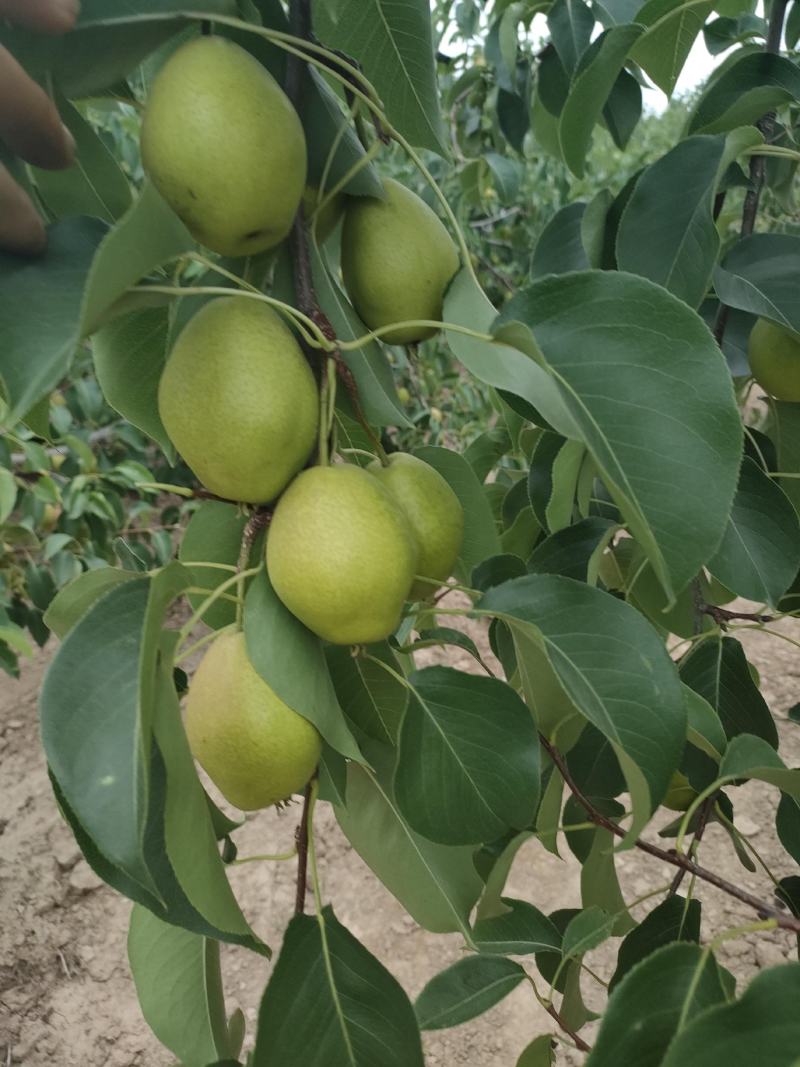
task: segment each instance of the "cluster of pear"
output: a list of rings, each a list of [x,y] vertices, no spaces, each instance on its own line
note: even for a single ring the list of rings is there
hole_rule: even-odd
[[[458,498],[437,470],[412,455],[397,452],[364,468],[344,463],[308,467],[319,435],[318,385],[293,331],[257,294],[241,292],[207,302],[180,332],[163,371],[158,390],[159,413],[168,436],[198,478],[211,492],[227,500],[274,506],[266,543],[266,567],[274,590],[287,608],[321,639],[337,644],[365,644],[382,640],[397,628],[406,601],[427,597],[451,573],[461,548],[464,515]],[[250,54],[228,40],[211,36],[184,44],[166,63],[153,84],[142,127],[142,157],[149,177],[198,241],[223,256],[250,256],[275,246],[287,236],[301,201],[307,210],[317,208],[316,191],[307,186],[306,144],[300,119],[278,84]],[[248,811],[268,806],[303,788],[320,758],[321,740],[314,726],[280,699],[253,668],[242,632],[218,635],[195,672],[186,702],[186,730],[193,753],[229,801]],[[391,343],[408,343],[432,335],[441,316],[444,291],[459,265],[455,246],[435,213],[403,185],[386,180],[384,198],[342,198],[342,277],[354,305],[369,329],[381,330]],[[317,239],[322,240],[338,225],[340,210],[316,218]]]
[[[759,385],[774,398],[781,401],[800,403],[800,336],[767,319],[759,318],[751,331],[748,343],[748,357],[753,376]]]

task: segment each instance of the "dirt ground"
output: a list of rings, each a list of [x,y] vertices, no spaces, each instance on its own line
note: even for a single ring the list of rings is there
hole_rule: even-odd
[[[41,680],[54,650],[53,644],[24,667],[21,681],[0,680],[0,1066],[42,1067],[169,1067],[174,1061],[152,1035],[140,1015],[124,952],[130,904],[103,885],[85,864],[53,801],[38,736],[36,702]],[[334,904],[338,917],[388,966],[412,996],[461,951],[458,935],[438,936],[419,930],[355,854],[323,804],[317,817],[318,849],[325,896]],[[509,998],[473,1023],[424,1037],[429,1065],[469,1064],[484,1067],[513,1067],[522,1049],[534,1037],[553,1028],[527,987],[519,987]],[[779,638],[741,630],[749,656],[761,672],[766,699],[781,721],[782,756],[790,766],[800,766],[800,727],[785,720],[785,711],[800,698],[800,650]],[[293,906],[295,863],[252,863],[231,869],[231,881],[254,927],[276,950]],[[551,857],[535,840],[523,847],[510,875],[507,895],[531,899],[544,910],[580,904],[576,863]],[[772,834],[776,791],[752,783],[735,792],[738,826],[756,845],[777,878],[797,871]],[[243,949],[224,948],[223,962],[229,1010],[241,1005],[251,1031],[270,964]],[[793,957],[792,937],[772,932],[733,940],[720,955],[743,984],[759,969]],[[300,809],[296,806],[281,814],[271,810],[252,819],[237,834],[240,856],[290,849]],[[711,826],[702,845],[701,862],[747,889],[768,898],[771,884],[763,873],[751,874],[741,866],[721,829]],[[629,900],[670,881],[672,871],[638,852],[626,852],[617,859],[623,891]],[[755,918],[742,904],[704,886],[703,938]],[[590,964],[606,980],[614,969],[616,939],[591,954]],[[600,1008],[605,990],[584,975],[583,991],[589,1005]],[[425,662],[444,661],[464,669],[473,669],[468,656],[426,654]],[[564,1067],[582,1062],[583,1057],[561,1046],[558,1063]],[[800,640],[800,623],[783,623],[784,633]],[[465,624],[485,648],[485,636],[476,624]],[[582,1033],[591,1042],[591,1026]]]

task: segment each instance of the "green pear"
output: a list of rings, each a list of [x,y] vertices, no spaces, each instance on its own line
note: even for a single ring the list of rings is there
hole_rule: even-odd
[[[155,79],[148,98],[141,131],[141,149],[144,168],[158,190],[199,242],[221,255],[233,257],[250,256],[279,244],[288,234],[303,193],[307,167],[306,142],[300,119],[278,83],[252,55],[236,44],[222,37],[202,36],[182,46],[167,61]]]
[[[322,245],[334,231],[344,212],[345,204],[345,194],[337,194],[329,201],[322,204],[319,195],[319,191],[315,186],[307,185],[304,192],[302,200],[305,217],[309,226],[313,226],[317,242]]]
[[[244,633],[227,631],[216,638],[202,659],[192,679],[186,701],[185,728],[192,753],[229,802],[242,810],[251,811],[271,806],[302,790],[313,774],[321,754],[321,739],[314,726],[282,701],[258,674],[248,658]]]
[[[439,218],[418,196],[394,180],[385,179],[386,200],[363,197],[351,199],[345,213],[341,259],[344,282],[353,304],[364,323],[373,330],[398,322],[417,320],[441,320],[445,290],[459,268],[459,256],[455,245]],[[390,331],[381,336],[388,344],[405,344],[420,341],[436,334],[436,328],[411,326]]]
[[[217,298],[198,311],[179,335],[163,372],[158,391],[159,412],[168,436],[202,483],[214,494],[233,501],[264,503],[274,499],[306,462],[316,442],[318,418],[318,394],[314,377],[294,336],[278,315],[266,305],[240,296]]]
[[[296,478],[278,502],[268,531],[266,555],[269,578],[283,604],[314,633],[333,644],[368,644],[384,639],[396,629],[417,568],[417,546],[406,517],[382,484],[367,471],[351,464],[307,469]]]
[[[752,373],[757,383],[775,399],[790,402],[800,402],[800,337],[766,319],[759,318],[752,329],[748,344],[748,356]]]
[[[406,515],[418,543],[419,553],[416,574],[431,581],[416,581],[410,591],[409,600],[426,599],[436,591],[437,585],[449,577],[459,556],[463,539],[464,513],[460,501],[450,486],[438,471],[420,459],[407,453],[393,453],[388,458],[388,466],[383,466],[377,461],[368,468],[385,486]]]

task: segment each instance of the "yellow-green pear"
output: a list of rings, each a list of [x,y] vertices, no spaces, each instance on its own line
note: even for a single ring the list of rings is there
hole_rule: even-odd
[[[202,36],[182,46],[167,61],[155,79],[148,98],[140,135],[143,167],[161,194],[199,242],[221,255],[235,257],[252,255],[279,244],[288,234],[303,193],[307,167],[306,141],[300,119],[280,86],[262,64],[240,46],[222,37]]]
[[[186,701],[185,728],[192,753],[229,802],[242,810],[249,811],[268,807],[302,790],[313,774],[321,754],[321,739],[315,727],[281,700],[255,670],[247,654],[244,633],[226,632],[217,637],[203,658],[192,679]]]
[[[367,471],[351,464],[307,469],[296,478],[278,502],[268,531],[266,555],[269,576],[275,591],[286,607],[315,634],[334,644],[367,644],[381,640],[395,631],[417,567],[417,545],[404,513],[381,483]]]
[[[340,193],[328,201],[320,201],[319,190],[315,186],[307,185],[303,194],[302,200],[305,217],[309,226],[313,226],[316,238],[319,244],[323,244],[335,229],[343,214],[345,206],[345,195]]]
[[[752,329],[748,344],[748,356],[752,373],[757,383],[775,399],[790,402],[800,402],[800,337],[764,318],[759,318]]]
[[[342,272],[348,293],[362,321],[373,330],[398,322],[418,320],[441,321],[445,290],[459,268],[459,256],[455,245],[438,216],[414,193],[391,178],[384,181],[386,199],[352,197],[346,210],[342,236]],[[410,326],[386,332],[381,338],[389,344],[405,344],[420,341],[436,333],[436,328]]]
[[[436,591],[437,585],[449,577],[458,558],[463,540],[464,520],[463,508],[454,491],[439,472],[419,458],[406,453],[393,453],[388,458],[388,466],[383,466],[377,461],[368,468],[384,485],[405,513],[417,540],[419,552],[416,574],[431,581],[415,581],[408,596],[412,600],[428,598]]]
[[[314,377],[293,334],[275,312],[262,303],[239,296],[217,298],[197,312],[178,337],[164,369],[158,391],[159,412],[169,438],[202,483],[215,495],[234,501],[264,503],[274,499],[306,462],[316,441],[318,418],[318,394]]]

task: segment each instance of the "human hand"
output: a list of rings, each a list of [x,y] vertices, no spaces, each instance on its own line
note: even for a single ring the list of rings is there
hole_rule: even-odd
[[[75,147],[72,136],[62,123],[56,107],[46,93],[25,71],[7,49],[0,47],[0,139],[16,155],[36,166],[55,170],[67,168],[73,163]],[[42,252],[46,244],[45,227],[31,200],[14,180],[8,170],[0,164],[0,250],[32,255]],[[0,20],[6,19],[20,26],[54,35],[66,33],[74,26],[80,7],[79,0],[0,0]]]

